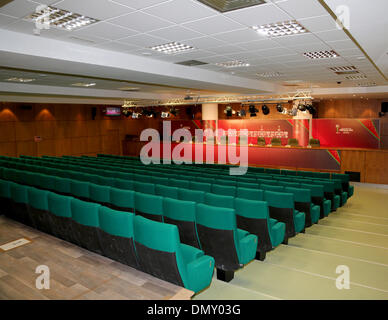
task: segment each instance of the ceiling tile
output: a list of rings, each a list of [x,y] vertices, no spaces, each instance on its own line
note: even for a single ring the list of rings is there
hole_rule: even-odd
[[[114,2],[131,7],[132,8],[139,9],[143,9],[152,6],[157,5],[168,1],[170,0],[114,0]]]
[[[246,50],[239,48],[241,47],[230,45],[224,45],[226,46],[215,47],[208,50],[217,54],[226,54],[237,53],[242,51],[246,51]]]
[[[192,46],[196,48],[203,49],[208,49],[214,47],[222,46],[228,44],[224,42],[216,39],[212,37],[206,36],[205,37],[201,37],[192,39],[186,41],[186,44]]]
[[[338,30],[337,25],[334,19],[329,15],[325,15],[325,16],[314,17],[310,18],[300,19],[297,21],[304,26],[308,31],[313,32],[318,32],[332,30]]]
[[[179,41],[187,39],[197,38],[202,36],[202,34],[192,30],[179,26],[174,26],[170,27],[156,30],[149,33],[149,34],[171,40],[172,41]]]
[[[277,2],[276,5],[277,5],[284,10],[290,15],[296,19],[318,16],[326,15],[327,11],[324,8],[318,1],[304,0],[288,0],[286,1]]]
[[[192,22],[183,24],[183,26],[204,34],[208,35],[213,34],[230,31],[240,29],[242,28],[242,25],[227,18],[222,15],[218,15],[212,17],[206,18]]]
[[[349,40],[349,38],[343,30],[337,30],[339,29],[335,30],[320,32],[315,33],[315,35],[319,38],[324,41],[332,41],[345,40]]]
[[[6,15],[12,16],[13,17],[22,18],[34,12],[35,12],[35,10],[39,4],[35,3],[25,0],[19,0],[17,1],[13,1],[4,6],[0,8],[0,13]]]
[[[99,44],[95,46],[94,47],[108,50],[122,52],[126,53],[134,50],[139,49],[139,47],[137,46],[121,43],[114,41],[108,41],[110,42],[105,42],[101,44]]]
[[[16,21],[17,19],[17,18],[1,14],[0,15],[0,27],[4,26]]]
[[[142,12],[135,12],[120,17],[109,20],[109,22],[121,26],[141,32],[147,32],[158,29],[167,27],[173,25],[172,23],[166,21]]]
[[[239,47],[241,47],[245,49],[250,51],[253,50],[259,50],[275,48],[276,48],[281,46],[277,43],[269,39],[265,39],[261,40],[243,43],[239,43]]]
[[[87,16],[101,20],[103,20],[122,15],[134,11],[133,9],[127,7],[111,1],[105,0],[64,0],[57,4],[56,7]]]
[[[327,41],[327,44],[331,46],[334,50],[345,49],[352,49],[357,48],[355,44],[354,44],[352,40],[339,40],[337,41]]]
[[[137,35],[125,38],[119,40],[121,43],[133,45],[141,47],[151,47],[157,45],[163,44],[170,41],[167,39],[165,39],[158,37],[145,34],[139,34],[141,35]]]
[[[136,31],[125,28],[109,23],[103,22],[98,22],[100,23],[93,24],[85,28],[78,30],[74,31],[74,35],[75,34],[90,36],[95,36],[106,39],[113,40],[135,35],[138,33]]]
[[[189,0],[172,0],[150,8],[143,10],[143,11],[173,22],[178,23],[182,23],[216,15],[217,15],[217,11],[214,10],[197,2]]]
[[[214,35],[212,36],[220,40],[230,43],[237,43],[255,41],[261,39],[261,36],[257,35],[259,34],[253,30],[249,28],[245,28],[243,29],[237,30]]]
[[[274,41],[283,46],[287,46],[298,45],[303,44],[320,42],[320,41],[314,34],[310,33],[305,33],[307,34],[299,34],[290,36],[286,36],[273,38],[273,42]]]
[[[270,3],[256,6],[234,11],[224,14],[229,17],[238,22],[247,26],[251,26],[260,25],[285,21],[290,19],[290,16],[274,5]]]

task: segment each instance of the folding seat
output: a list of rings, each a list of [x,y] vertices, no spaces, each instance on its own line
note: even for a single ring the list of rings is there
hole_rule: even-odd
[[[101,251],[104,256],[119,262],[130,266],[134,268],[138,268],[138,263],[135,250],[134,241],[134,215],[133,213],[118,211],[102,206],[99,209],[99,227],[98,232]]]
[[[249,183],[237,181],[237,187],[247,188],[254,189],[259,189],[259,184],[257,182],[251,183]]]
[[[206,178],[198,176],[193,179],[194,180],[198,182],[209,183],[214,183],[215,179],[213,178]]]
[[[264,200],[268,202],[270,217],[286,224],[286,237],[287,239],[296,235],[297,232],[304,232],[305,224],[305,213],[297,211],[294,207],[294,195],[291,193],[282,193],[270,191],[264,191]]]
[[[316,178],[325,179],[330,179],[331,177],[331,173],[329,172],[312,172],[312,175],[311,176]]]
[[[316,180],[311,179],[309,180],[306,179],[305,183],[311,183],[321,185],[323,185],[324,189],[324,194],[325,198],[331,201],[331,211],[335,211],[340,206],[341,200],[340,196],[335,194],[335,190],[334,183],[330,181]]]
[[[309,184],[305,183],[301,183],[299,187],[304,188],[310,189],[312,198],[312,202],[320,207],[320,219],[324,218],[324,217],[328,216],[331,210],[331,201],[324,198],[324,189],[322,185]]]
[[[214,257],[217,270],[217,278],[224,281],[228,282],[233,279],[235,271],[255,258],[258,242],[257,236],[250,234],[246,231],[237,228],[235,209],[227,208],[222,208],[201,204],[197,204],[197,230],[202,249],[207,254]]]
[[[244,188],[238,187],[236,197],[250,200],[261,201],[263,200],[264,192],[264,191],[260,189]]]
[[[132,213],[136,211],[134,210],[135,206],[135,192],[131,190],[124,190],[116,188],[110,188],[110,204],[106,206],[112,209],[120,211],[132,212]]]
[[[195,247],[201,249],[200,245],[197,232],[196,225],[196,203],[191,201],[176,200],[168,198],[163,198],[163,208],[164,222],[170,224],[176,225],[178,227],[181,243]]]
[[[190,181],[188,180],[173,179],[169,179],[169,186],[181,188],[190,189]]]
[[[284,192],[284,187],[280,185],[272,185],[264,184],[260,184],[260,188],[264,190],[266,190],[278,192]]]
[[[235,198],[235,209],[237,221],[237,227],[240,229],[245,230],[252,234],[256,235],[258,238],[258,244],[256,256],[256,259],[263,261],[265,259],[266,253],[276,247],[285,240],[285,224],[274,219],[270,218],[267,202],[263,201],[255,201],[239,198]]]
[[[134,181],[147,183],[150,182],[150,178],[147,176],[143,174],[139,174],[135,173],[137,174],[133,174],[133,179]]]
[[[155,185],[151,183],[139,182],[135,181],[133,182],[134,186],[134,191],[142,193],[147,194],[155,195]]]
[[[222,185],[227,186],[236,186],[237,184],[235,180],[229,179],[215,179],[214,184]]]
[[[72,228],[72,218],[71,201],[75,198],[67,196],[61,195],[49,192],[48,197],[48,210],[50,214],[51,226],[51,230],[53,235],[64,240],[69,242],[76,243]]]
[[[10,185],[11,201],[12,199],[10,210],[11,215],[9,216],[13,219],[26,225],[33,226],[33,223],[30,218],[28,208],[28,191],[31,187],[24,186],[20,184],[14,183]]]
[[[238,189],[234,186],[231,186],[214,184],[212,186],[212,193],[220,195],[230,196],[235,197],[237,192],[236,189]]]
[[[164,224],[149,220],[135,215],[134,220],[134,234],[135,246],[140,269],[141,270],[158,278],[186,288],[195,292],[199,292],[209,286],[212,278],[214,267],[214,258],[204,255],[204,252],[196,248],[180,243],[179,234],[177,226],[169,224]]]
[[[28,212],[32,226],[41,231],[52,235],[52,231],[51,224],[52,224],[48,206],[48,197],[49,191],[37,189],[32,187],[28,189]]]
[[[208,183],[204,183],[195,181],[190,181],[190,189],[193,190],[197,190],[207,192],[211,192],[212,188],[212,184]]]
[[[265,173],[280,175],[281,171],[280,169],[268,168],[266,168],[265,171]]]
[[[237,180],[237,186],[240,183],[251,183],[256,184],[257,180],[256,177],[240,176],[239,176]]]
[[[340,206],[342,206],[346,204],[348,197],[348,193],[342,189],[342,181],[339,179],[331,179],[332,182],[334,182],[334,190],[335,194],[339,196],[340,198]]]
[[[263,173],[265,172],[264,168],[258,167],[249,167],[248,171],[250,171],[256,173]]]
[[[204,203],[211,206],[227,208],[234,208],[234,197],[230,196],[219,195],[211,193],[206,193],[205,196],[205,201]]]
[[[342,189],[348,193],[348,198],[349,198],[353,195],[354,191],[354,186],[351,186],[349,183],[349,175],[347,174],[331,173],[331,178],[333,179],[337,179],[341,180],[342,184]]]
[[[301,212],[305,213],[305,227],[309,227],[313,224],[318,223],[320,216],[320,207],[312,203],[311,189],[305,188],[300,188],[286,187],[285,192],[294,194],[295,209]]]
[[[145,217],[145,218],[160,222],[163,222],[163,197],[159,196],[135,192],[135,211],[136,215],[140,215]]]
[[[99,176],[98,183],[98,184],[106,186],[114,186],[116,182],[116,178],[104,176]],[[90,181],[90,179],[89,179],[85,181]]]
[[[88,182],[83,181],[71,180],[71,194],[72,196],[84,201],[90,201],[90,183]]]
[[[0,182],[0,214],[3,214],[10,217],[12,216],[11,211],[12,198],[11,197],[11,189],[10,189],[12,182],[5,180],[1,179]]]
[[[117,178],[116,177],[114,187],[117,188],[127,190],[134,190],[134,182],[131,180],[125,180]]]
[[[169,184],[169,179],[164,177],[154,176],[151,178],[151,182],[154,184],[163,185],[168,186]]]
[[[274,185],[278,185],[276,180],[263,179],[259,178],[257,180],[258,185],[259,184]]]
[[[278,181],[278,183],[280,186],[287,187],[298,188],[300,187],[300,183],[298,182],[292,182],[282,181]]]
[[[74,239],[76,240],[76,244],[89,250],[101,254],[101,251],[98,234],[99,222],[99,209],[101,205],[94,203],[82,201],[78,199],[72,199],[71,204],[72,219],[71,222]]]
[[[174,199],[178,199],[178,188],[169,186],[156,184],[155,187],[155,194],[159,196],[166,197]]]
[[[179,188],[178,192],[179,194],[178,195],[180,200],[191,201],[199,203],[204,203],[205,201],[205,194],[208,194],[203,191],[194,190]]]
[[[99,205],[108,206],[110,203],[110,191],[111,187],[107,186],[98,185],[96,184],[90,183],[90,190],[89,188],[90,194],[90,201],[95,202],[101,204]]]

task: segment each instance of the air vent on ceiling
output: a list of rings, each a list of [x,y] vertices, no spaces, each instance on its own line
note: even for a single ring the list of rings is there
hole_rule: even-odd
[[[199,61],[197,60],[186,60],[188,61],[184,61],[175,63],[176,64],[187,66],[194,66],[205,65],[209,63]]]
[[[197,0],[200,2],[218,11],[223,13],[226,12],[240,9],[258,5],[264,4],[267,2],[264,0]]]
[[[334,67],[328,68],[332,71],[339,75],[343,75],[354,74],[360,73],[359,72],[355,66],[336,66],[338,67]]]

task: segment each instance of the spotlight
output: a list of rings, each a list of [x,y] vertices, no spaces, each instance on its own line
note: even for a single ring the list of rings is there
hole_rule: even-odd
[[[228,107],[227,105],[224,111],[224,114],[225,112],[227,117],[231,117],[233,113],[233,110],[231,106],[229,105]]]
[[[161,118],[167,118],[171,115],[170,114],[169,112],[161,112]]]
[[[268,115],[270,112],[270,108],[269,110],[268,106],[264,105],[262,107],[262,111],[264,115]]]
[[[302,103],[298,105],[298,109],[303,112],[306,111],[306,105]]]
[[[282,113],[283,111],[284,110],[282,105],[281,104],[277,104],[276,108],[279,113]]]
[[[128,108],[123,108],[122,113],[125,117],[129,117],[132,116],[133,112]]]
[[[309,112],[311,115],[315,115],[316,113],[316,108],[312,105],[310,104],[306,106],[306,108]]]
[[[194,118],[194,116],[193,111],[191,107],[187,107],[186,109],[186,113],[190,118]]]
[[[134,112],[132,113],[132,117],[133,119],[137,119],[142,115],[140,113]]]
[[[238,111],[237,115],[241,117],[245,117],[246,115],[246,110],[244,109],[240,109],[242,110]]]
[[[294,107],[291,109],[291,115],[293,116],[297,116],[298,108]]]
[[[249,105],[249,109],[250,117],[254,117],[258,116],[255,114],[260,111],[257,109],[256,109],[255,105]]]
[[[169,111],[170,113],[171,114],[175,116],[179,113],[179,110],[174,107],[172,107],[172,109],[171,107]]]

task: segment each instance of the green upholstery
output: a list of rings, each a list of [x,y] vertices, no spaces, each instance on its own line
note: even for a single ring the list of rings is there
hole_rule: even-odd
[[[249,232],[258,236],[259,243],[258,248],[265,252],[270,250],[283,242],[285,235],[285,224],[274,219],[270,220],[268,206],[266,202],[262,201],[255,201],[237,198],[235,200],[235,207],[237,218],[238,227],[249,231]]]
[[[28,204],[28,189],[30,189],[26,187],[15,183],[16,184],[11,184],[10,187],[11,198],[15,203]]]
[[[235,197],[236,195],[236,187],[232,186],[228,186],[224,185],[213,184],[212,187],[212,192],[215,194],[229,196]]]
[[[209,286],[212,278],[214,265],[214,258],[204,255],[203,251],[180,243],[179,235],[177,226],[168,224],[163,224],[137,216],[134,219],[134,236],[136,249],[141,270],[162,279],[175,283],[195,292],[198,292]],[[174,254],[176,255],[169,255],[169,259],[158,259],[162,252]],[[154,255],[146,254],[153,249]],[[173,270],[178,271],[173,274]]]
[[[240,182],[238,180],[237,185],[237,187],[248,188],[255,189],[259,189],[259,184],[255,181],[254,183]]]
[[[240,198],[259,201],[263,200],[263,195],[264,191],[260,189],[251,189],[239,187],[237,189],[237,197]]]
[[[155,193],[160,196],[165,197],[176,199],[178,199],[178,188],[165,185],[155,185]]]
[[[115,178],[115,184],[113,186],[120,189],[129,190],[134,190],[134,182],[131,180],[125,180],[117,178],[116,180]]]
[[[141,193],[135,193],[135,211],[136,215],[141,215],[145,217],[156,221],[163,222],[163,197],[159,196]]]
[[[148,194],[155,195],[155,185],[151,183],[139,182],[135,181],[134,184],[134,190],[137,192]]]
[[[215,179],[214,184],[216,184],[226,186],[236,186],[236,182],[231,180],[223,179]]]
[[[199,203],[204,203],[205,201],[205,192],[201,191],[185,189],[179,189],[179,198],[180,200],[191,201]]]
[[[63,194],[71,194],[71,180],[66,178],[60,177],[53,177],[54,181],[54,191]]]
[[[99,204],[87,202],[76,199],[72,199],[71,201],[72,219],[78,223],[86,226],[95,227],[99,227],[99,216],[98,211],[101,206]]]
[[[212,186],[212,184],[208,183],[204,183],[196,181],[191,181],[190,184],[190,189],[195,190],[197,190],[207,192],[211,192]]]
[[[197,204],[197,224],[205,227],[211,229],[232,231],[234,242],[234,248],[236,252],[238,260],[238,263],[244,265],[254,259],[258,243],[257,236],[251,234],[237,228],[235,209],[224,208],[220,208],[203,204]],[[217,239],[212,239],[206,238],[201,235],[201,229],[199,229],[199,235],[201,244],[205,251],[209,248],[213,250],[221,250],[226,251],[233,250],[233,248],[217,247],[215,244],[213,248],[212,243],[217,241]],[[221,265],[226,265],[229,263],[221,263],[224,261],[218,261],[216,256],[216,264],[218,268]]]
[[[226,208],[234,208],[234,197],[230,196],[226,196],[209,193],[206,193],[205,196],[205,204],[212,206]]]
[[[114,188],[110,188],[110,203],[112,207],[117,209],[123,211],[133,212],[135,207],[135,192],[131,190],[125,190]]]
[[[99,225],[101,229],[110,234],[116,236],[132,239],[134,235],[134,228],[133,224],[134,214],[132,213],[119,211],[115,210],[102,206],[99,209]]]
[[[294,196],[295,206],[297,210],[306,214],[306,226],[310,226],[318,222],[320,217],[320,207],[312,204],[312,200],[311,191],[309,188],[302,188],[286,187],[285,192],[293,193]],[[298,202],[299,206],[296,206]]]
[[[102,204],[106,204],[110,203],[110,190],[111,188],[107,186],[99,185],[91,183],[90,184],[90,199],[95,202]]]
[[[282,186],[276,185],[260,184],[260,188],[264,190],[266,190],[278,192],[282,192],[284,191],[284,187]]]
[[[89,199],[90,197],[90,192],[89,187],[90,189],[90,183],[81,181],[73,180],[71,182],[71,194],[75,197],[82,199]]]
[[[183,188],[190,189],[190,181],[186,180],[174,179],[170,179],[169,182],[169,186],[171,186],[179,188]]]
[[[277,181],[273,180],[258,178],[257,179],[257,183],[261,185],[262,184],[271,185],[273,185],[277,186],[278,185]]]
[[[265,171],[265,173],[272,174],[280,175],[281,170],[279,169],[270,168],[266,168]]]
[[[108,186],[113,186],[115,183],[115,178],[110,177],[106,177],[100,176],[99,179],[99,183],[97,184]],[[85,181],[90,181],[90,179],[89,179]]]
[[[313,147],[320,147],[320,141],[319,139],[315,139],[311,138],[310,140],[309,138],[309,145]]]
[[[30,188],[26,191],[28,191],[28,202],[30,206],[36,209],[48,211],[48,196],[49,192],[47,191],[42,190],[34,188]]]
[[[320,206],[321,215],[320,213],[321,218],[328,216],[331,210],[331,201],[324,198],[324,189],[322,185],[318,185],[301,183],[300,185],[302,188],[306,188],[310,189],[313,200],[315,196],[318,200],[318,201],[314,203],[321,205]],[[323,212],[323,217],[322,215]]]
[[[153,176],[151,179],[151,182],[155,184],[163,185],[168,186],[169,184],[169,180],[168,178],[160,177]]]
[[[73,199],[72,197],[64,196],[49,192],[48,197],[48,208],[50,213],[59,217],[70,218],[72,218],[71,204]]]

